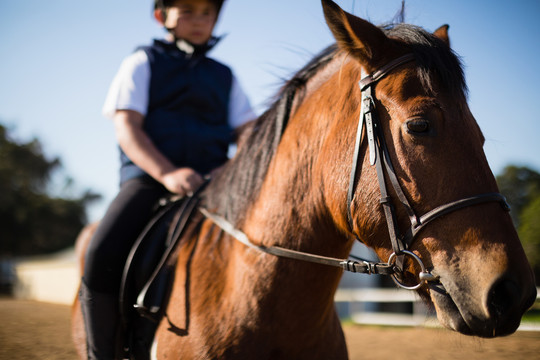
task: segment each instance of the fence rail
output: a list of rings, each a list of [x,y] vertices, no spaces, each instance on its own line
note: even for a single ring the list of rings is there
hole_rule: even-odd
[[[397,289],[366,288],[356,289],[339,288],[335,296],[335,301],[338,306],[338,310],[343,318],[349,318],[354,322],[359,324],[380,325],[405,326],[439,326],[438,322],[434,314],[431,314],[420,298],[415,292],[396,288]],[[378,311],[376,304],[385,303],[389,304],[398,303],[412,304],[412,313],[396,312],[384,312]],[[523,323],[518,330],[527,331],[540,331],[540,324],[534,323]],[[540,288],[537,288],[537,307],[540,300]]]

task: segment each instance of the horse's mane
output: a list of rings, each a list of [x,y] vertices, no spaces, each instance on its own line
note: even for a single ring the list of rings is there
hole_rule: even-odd
[[[303,96],[303,91],[308,81],[322,68],[332,60],[337,50],[336,45],[331,45],[316,56],[290,79],[281,89],[277,95],[275,101],[268,110],[257,119],[246,126],[241,135],[241,144],[235,157],[229,161],[221,173],[214,179],[205,192],[205,205],[209,208],[225,217],[234,224],[238,226],[244,219],[245,212],[258,193],[266,174],[270,162],[273,157],[290,116],[293,102]]]
[[[249,205],[256,199],[270,164],[291,114],[293,102],[302,103],[307,82],[335,58],[339,50],[335,44],[328,47],[316,56],[287,82],[278,93],[275,101],[267,111],[256,120],[247,125],[241,136],[241,144],[235,157],[229,161],[221,173],[214,179],[205,192],[204,206],[220,214],[239,227],[243,223]],[[406,43],[416,57],[418,68],[418,74],[425,88],[435,91],[435,84],[441,84],[452,96],[463,96],[467,91],[463,72],[459,58],[445,43],[419,27],[405,24],[381,26],[381,28],[388,36]]]

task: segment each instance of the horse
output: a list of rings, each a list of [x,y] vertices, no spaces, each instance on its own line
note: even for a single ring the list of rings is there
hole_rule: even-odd
[[[157,359],[346,359],[348,355],[342,328],[334,306],[334,296],[344,270],[391,275],[399,286],[413,289],[435,309],[441,325],[463,334],[489,338],[511,334],[517,330],[523,314],[537,298],[534,277],[483,151],[484,137],[467,104],[467,90],[461,63],[450,47],[447,25],[431,33],[406,23],[380,28],[339,8],[332,0],[322,0],[326,21],[337,42],[318,55],[283,86],[274,104],[244,130],[236,154],[202,192],[201,209],[192,219],[175,253],[175,274],[169,298],[155,336],[151,354]],[[378,263],[345,260],[356,240],[373,249],[382,262]],[[74,305],[74,332],[84,339],[79,309]]]

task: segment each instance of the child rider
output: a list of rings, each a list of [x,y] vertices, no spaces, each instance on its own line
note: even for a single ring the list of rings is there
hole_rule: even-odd
[[[121,154],[120,185],[119,193],[110,205],[88,247],[81,285],[80,298],[86,333],[89,359],[115,359],[115,336],[118,323],[118,297],[123,267],[132,245],[152,215],[152,208],[160,198],[169,193],[189,195],[203,183],[203,176],[225,163],[229,144],[234,141],[233,130],[255,117],[248,100],[229,67],[207,57],[206,53],[215,45],[218,39],[211,36],[224,0],[154,0],[154,17],[169,32],[165,41],[155,40],[152,45],[141,48],[125,59],[111,85],[103,110],[105,116],[113,119]]]

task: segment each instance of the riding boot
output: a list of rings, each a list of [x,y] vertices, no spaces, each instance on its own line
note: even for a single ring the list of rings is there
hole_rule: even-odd
[[[117,337],[117,331],[119,315],[118,304],[118,297],[111,294],[99,293],[88,288],[83,279],[81,286],[79,296],[83,318],[85,325],[87,344],[88,360],[114,360],[116,355]]]

